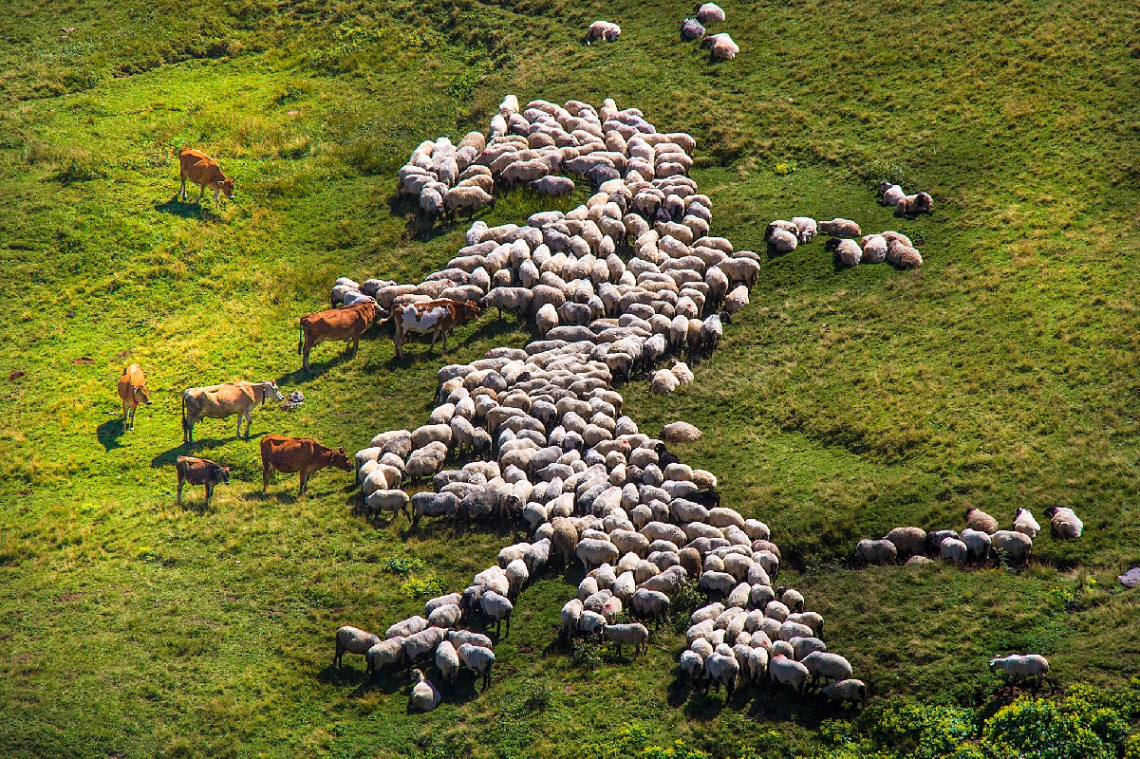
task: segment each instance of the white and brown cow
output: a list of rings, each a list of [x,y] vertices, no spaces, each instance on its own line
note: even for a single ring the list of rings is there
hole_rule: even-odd
[[[447,336],[454,327],[465,322],[476,319],[480,315],[481,309],[474,301],[468,301],[461,303],[444,299],[394,307],[390,318],[395,322],[394,340],[397,357],[403,357],[402,347],[408,333],[431,333],[433,337],[429,351],[433,349],[437,338],[442,334],[443,338],[443,351],[446,351]]]
[[[276,383],[272,381],[253,382],[240,381],[218,385],[187,389],[182,394],[182,421],[185,443],[193,443],[193,428],[195,423],[205,418],[221,419],[238,414],[237,435],[241,437],[241,423],[243,418],[247,421],[245,437],[248,441],[251,422],[250,411],[271,397],[279,401],[285,398],[279,391]]]

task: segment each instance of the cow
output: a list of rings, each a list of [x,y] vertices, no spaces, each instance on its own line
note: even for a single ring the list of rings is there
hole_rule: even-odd
[[[123,370],[123,374],[118,381],[118,395],[122,402],[123,416],[123,432],[134,429],[135,416],[138,405],[151,405],[145,375],[138,364],[131,364]]]
[[[267,492],[270,477],[275,470],[285,473],[300,472],[300,487],[298,495],[303,495],[309,479],[315,472],[330,466],[349,472],[355,471],[354,463],[347,457],[344,448],[330,449],[309,438],[294,438],[271,434],[263,438],[260,445],[263,468],[263,492]]]
[[[217,204],[219,191],[223,192],[228,199],[233,199],[234,181],[224,176],[218,164],[200,151],[183,147],[179,153],[181,186],[179,195],[183,201],[188,200],[188,196],[186,188],[187,179],[196,184],[200,185],[200,195],[196,202],[199,204],[207,187],[214,190],[214,203]]]
[[[433,349],[438,335],[443,334],[443,351],[446,352],[446,339],[451,330],[459,324],[478,318],[481,310],[475,302],[470,300],[462,303],[444,299],[394,307],[390,318],[395,322],[394,340],[397,357],[403,358],[402,347],[408,332],[432,333],[433,337],[429,351]]]
[[[303,355],[303,370],[309,371],[309,355],[312,348],[324,341],[346,340],[346,352],[351,343],[353,355],[357,352],[360,338],[377,316],[380,310],[375,301],[366,301],[349,307],[332,309],[306,315],[300,318],[300,334],[297,352]]]
[[[188,483],[192,485],[205,485],[206,497],[205,505],[208,507],[215,485],[220,483],[229,485],[229,479],[230,467],[223,467],[208,459],[202,459],[186,456],[179,456],[176,460],[176,467],[178,479],[177,503],[182,504],[182,492],[184,484]]]
[[[221,419],[237,413],[237,436],[241,437],[241,424],[243,416],[247,423],[245,437],[248,441],[251,422],[250,411],[267,400],[271,396],[278,401],[285,400],[274,381],[251,382],[240,381],[205,387],[186,389],[182,395],[182,424],[184,435],[184,443],[193,443],[193,427],[199,421],[205,418]]]

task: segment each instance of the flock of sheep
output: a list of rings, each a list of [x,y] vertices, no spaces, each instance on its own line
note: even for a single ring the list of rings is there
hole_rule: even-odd
[[[724,10],[714,3],[703,3],[697,7],[695,18],[687,18],[682,21],[680,32],[682,40],[688,42],[700,39],[702,48],[709,49],[711,60],[732,60],[739,52],[739,48],[727,32],[706,36],[706,25],[725,21]],[[599,20],[592,23],[588,28],[584,42],[589,45],[598,40],[613,42],[621,36],[621,27],[612,22]]]
[[[1041,528],[1028,508],[1017,508],[1011,530],[999,529],[998,519],[979,509],[971,507],[966,512],[967,526],[960,533],[949,528],[927,532],[917,527],[901,527],[893,529],[880,540],[860,540],[855,549],[855,564],[894,564],[898,559],[906,559],[906,565],[932,563],[932,556],[942,558],[958,566],[1002,559],[1024,565],[1030,558],[1033,542]],[[1083,524],[1071,508],[1051,506],[1046,512],[1055,539],[1074,539],[1082,536]]]

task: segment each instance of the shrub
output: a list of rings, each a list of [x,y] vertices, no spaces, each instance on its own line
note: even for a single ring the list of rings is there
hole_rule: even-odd
[[[1084,724],[1076,713],[1063,713],[1051,702],[1044,699],[1020,698],[1012,704],[1000,710],[986,722],[983,741],[992,754],[1001,759],[1109,759],[1115,758],[1116,752],[1110,749],[1092,729]]]

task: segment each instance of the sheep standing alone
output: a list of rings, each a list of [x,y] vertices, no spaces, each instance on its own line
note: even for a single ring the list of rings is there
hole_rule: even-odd
[[[638,623],[630,624],[608,624],[603,628],[604,638],[617,643],[617,652],[620,657],[622,643],[634,645],[635,654],[647,651],[649,633],[646,627]]]
[[[1073,539],[1081,537],[1083,530],[1083,522],[1078,518],[1073,510],[1065,507],[1052,506],[1045,510],[1046,516],[1050,519],[1051,531],[1054,538],[1061,539]]]
[[[833,700],[843,702],[847,701],[860,703],[864,708],[867,703],[868,692],[866,686],[862,681],[855,679],[845,679],[825,686],[822,691],[824,696]]]
[[[989,662],[990,671],[1002,671],[1005,675],[1008,684],[1012,686],[1021,680],[1030,679],[1034,681],[1034,689],[1038,688],[1042,681],[1049,683],[1052,690],[1056,689],[1055,684],[1047,677],[1050,667],[1047,659],[1043,656],[1035,654],[1027,655],[1011,655],[1004,657],[996,657]]]
[[[1013,525],[1013,529],[1018,532],[1025,534],[1031,539],[1035,538],[1041,528],[1030,511],[1024,508],[1018,508],[1015,514]]]

